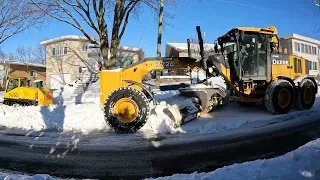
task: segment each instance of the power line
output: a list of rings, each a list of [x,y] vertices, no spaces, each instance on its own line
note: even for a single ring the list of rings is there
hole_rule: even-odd
[[[219,1],[228,3],[237,5],[244,6],[256,9],[265,10],[270,11],[270,9],[259,7],[247,4],[235,2],[227,0],[217,0],[215,1]]]

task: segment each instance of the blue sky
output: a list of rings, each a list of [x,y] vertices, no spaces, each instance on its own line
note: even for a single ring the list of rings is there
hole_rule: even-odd
[[[205,39],[207,43],[213,43],[216,38],[234,27],[241,26],[245,26],[266,27],[270,25],[276,26],[280,36],[295,33],[311,37],[320,40],[320,9],[312,3],[312,0],[199,0],[177,0],[179,7],[175,8],[169,7],[165,7],[165,11],[175,15],[174,19],[164,19],[169,24],[164,27],[162,42],[162,56],[164,56],[165,48],[165,44],[171,42],[186,42],[186,38],[196,38],[196,32],[195,27],[200,24],[202,32],[205,32]],[[138,19],[132,18],[122,39],[121,45],[130,46],[137,46],[144,49],[146,58],[156,56],[157,24],[154,13],[143,8]],[[33,28],[13,37],[0,45],[3,51],[7,53],[14,52],[19,45],[36,47],[44,38],[54,38],[66,35],[82,35],[80,32],[69,25],[57,22],[52,22],[46,26],[40,29]],[[90,33],[94,32],[89,29]]]

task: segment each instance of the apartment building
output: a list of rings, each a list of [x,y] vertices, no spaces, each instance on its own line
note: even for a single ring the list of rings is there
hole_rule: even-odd
[[[294,54],[301,57],[305,58],[307,61],[306,70],[307,68],[307,73],[312,76],[316,76],[320,75],[320,41],[315,39],[314,39],[304,36],[296,34],[291,34],[282,38],[280,42],[283,48],[287,48],[289,54]]]

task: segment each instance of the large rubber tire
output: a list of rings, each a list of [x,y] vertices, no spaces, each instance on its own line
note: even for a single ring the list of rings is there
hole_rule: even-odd
[[[294,103],[294,88],[289,81],[283,79],[279,79],[279,80],[272,81],[267,88],[264,99],[265,106],[269,112],[271,112],[273,114],[285,114],[289,112],[292,108]],[[278,101],[278,97],[281,92],[285,92],[289,96],[287,99],[287,104],[281,106]]]
[[[313,106],[315,101],[316,95],[316,88],[314,83],[309,79],[303,79],[299,85],[299,89],[297,92],[295,97],[296,97],[294,105],[295,105],[295,108],[300,110],[311,109]]]
[[[145,94],[144,94],[140,91],[134,88],[128,87],[123,87],[118,89],[117,89],[110,94],[107,99],[104,106],[105,120],[116,132],[123,133],[133,133],[140,129],[142,127],[143,127],[147,120],[149,116],[149,103],[148,99]],[[134,120],[128,123],[125,123],[115,116],[113,112],[116,102],[123,98],[129,98],[131,99],[137,104],[138,108],[138,114]]]

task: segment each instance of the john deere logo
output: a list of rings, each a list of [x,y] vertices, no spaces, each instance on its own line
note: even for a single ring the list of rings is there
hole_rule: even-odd
[[[279,60],[273,59],[273,64],[287,65],[289,65],[289,60]]]

